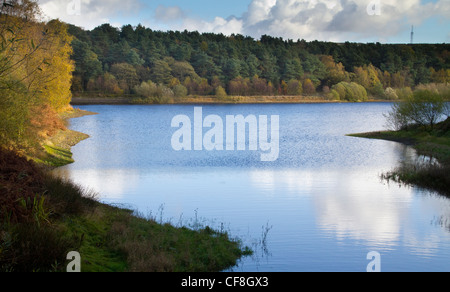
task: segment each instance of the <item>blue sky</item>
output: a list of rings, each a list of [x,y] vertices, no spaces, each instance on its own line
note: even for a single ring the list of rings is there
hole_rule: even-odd
[[[234,33],[251,36],[257,39],[263,34],[292,39],[335,41],[398,43],[408,43],[410,39],[411,24],[415,26],[415,43],[450,43],[450,0],[276,0],[230,0],[226,1],[202,0],[39,0],[43,11],[49,18],[57,18],[90,29],[107,22],[118,27],[127,24],[137,25],[139,23],[156,30],[197,30],[201,32],[223,33],[227,35]]]
[[[232,15],[239,16],[246,11],[251,0],[229,0],[225,1],[203,0],[170,0],[158,1],[146,0],[145,3],[154,11],[159,5],[163,5],[169,7],[178,6],[183,10],[193,15],[209,20],[213,20],[217,16],[221,17],[226,18]]]

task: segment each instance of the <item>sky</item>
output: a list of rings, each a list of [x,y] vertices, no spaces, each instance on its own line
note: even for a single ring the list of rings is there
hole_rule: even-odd
[[[343,42],[347,41],[354,42],[410,43],[411,30],[414,25],[414,43],[450,43],[450,0],[302,0],[228,0],[224,1],[206,0],[39,0],[40,7],[48,18],[58,18],[63,21],[80,26],[89,30],[105,23],[118,27],[129,24],[134,25],[141,24],[154,30],[192,31],[222,33],[226,35],[239,34],[259,39],[263,34],[295,40],[304,39],[308,41],[318,40],[323,41]]]

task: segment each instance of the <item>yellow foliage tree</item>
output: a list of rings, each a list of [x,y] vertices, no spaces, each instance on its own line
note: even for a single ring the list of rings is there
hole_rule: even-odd
[[[3,5],[0,15],[0,115],[3,125],[0,139],[1,145],[26,145],[31,140],[39,139],[53,131],[52,127],[61,127],[56,112],[62,111],[68,108],[71,97],[70,88],[74,66],[70,59],[72,49],[70,44],[72,39],[67,32],[66,25],[57,20],[46,23],[42,22],[42,15],[36,1],[30,0],[13,0],[7,10]]]
[[[354,71],[356,76],[354,81],[362,86],[368,91],[374,95],[383,95],[384,92],[383,87],[383,83],[379,80],[384,78],[382,72],[371,64],[370,65],[361,67],[356,67]]]
[[[303,81],[303,90],[304,94],[310,95],[316,93],[316,89],[313,82],[308,78]]]
[[[319,57],[321,58],[320,59],[327,69],[327,75],[325,79],[326,82],[328,86],[331,86],[340,82],[345,81],[349,81],[350,79],[349,74],[345,69],[344,65],[341,63],[337,63],[335,62],[333,56],[324,55]]]
[[[72,73],[74,70],[74,63],[69,59],[72,52],[71,42],[72,38],[67,31],[66,25],[57,20],[52,20],[44,28],[49,34],[48,40],[46,44],[46,48],[42,57],[45,61],[41,69],[37,72],[40,76],[40,84],[38,85],[40,98],[43,101],[47,103],[57,112],[66,110],[69,105],[71,98],[71,91]]]

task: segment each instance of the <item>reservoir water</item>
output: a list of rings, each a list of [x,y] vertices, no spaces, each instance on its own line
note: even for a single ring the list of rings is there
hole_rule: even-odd
[[[231,271],[272,271],[276,272],[321,271],[365,271],[374,259],[367,254],[374,252],[379,254],[377,265],[383,271],[450,271],[450,200],[431,192],[382,181],[380,175],[395,168],[405,161],[417,158],[414,149],[394,142],[349,137],[345,134],[382,130],[386,128],[384,114],[390,110],[391,103],[336,104],[222,105],[201,105],[203,116],[215,115],[225,120],[227,115],[279,116],[279,155],[276,161],[261,161],[259,151],[175,151],[170,143],[176,129],[170,125],[176,115],[186,115],[194,120],[194,105],[127,106],[123,105],[83,106],[79,107],[99,114],[71,120],[70,128],[88,134],[90,138],[73,147],[75,163],[56,171],[84,187],[97,191],[102,202],[124,205],[141,213],[172,224],[192,226],[199,223],[228,231],[254,250],[254,255],[243,259]]]

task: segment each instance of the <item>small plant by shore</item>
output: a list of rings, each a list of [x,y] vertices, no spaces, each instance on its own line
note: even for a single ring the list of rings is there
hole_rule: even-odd
[[[449,165],[435,165],[431,164],[425,165],[412,164],[408,165],[403,165],[392,171],[381,175],[381,178],[389,182],[404,183],[410,185],[414,185],[426,189],[432,190],[444,195],[450,196],[450,175],[449,177],[450,169]]]

